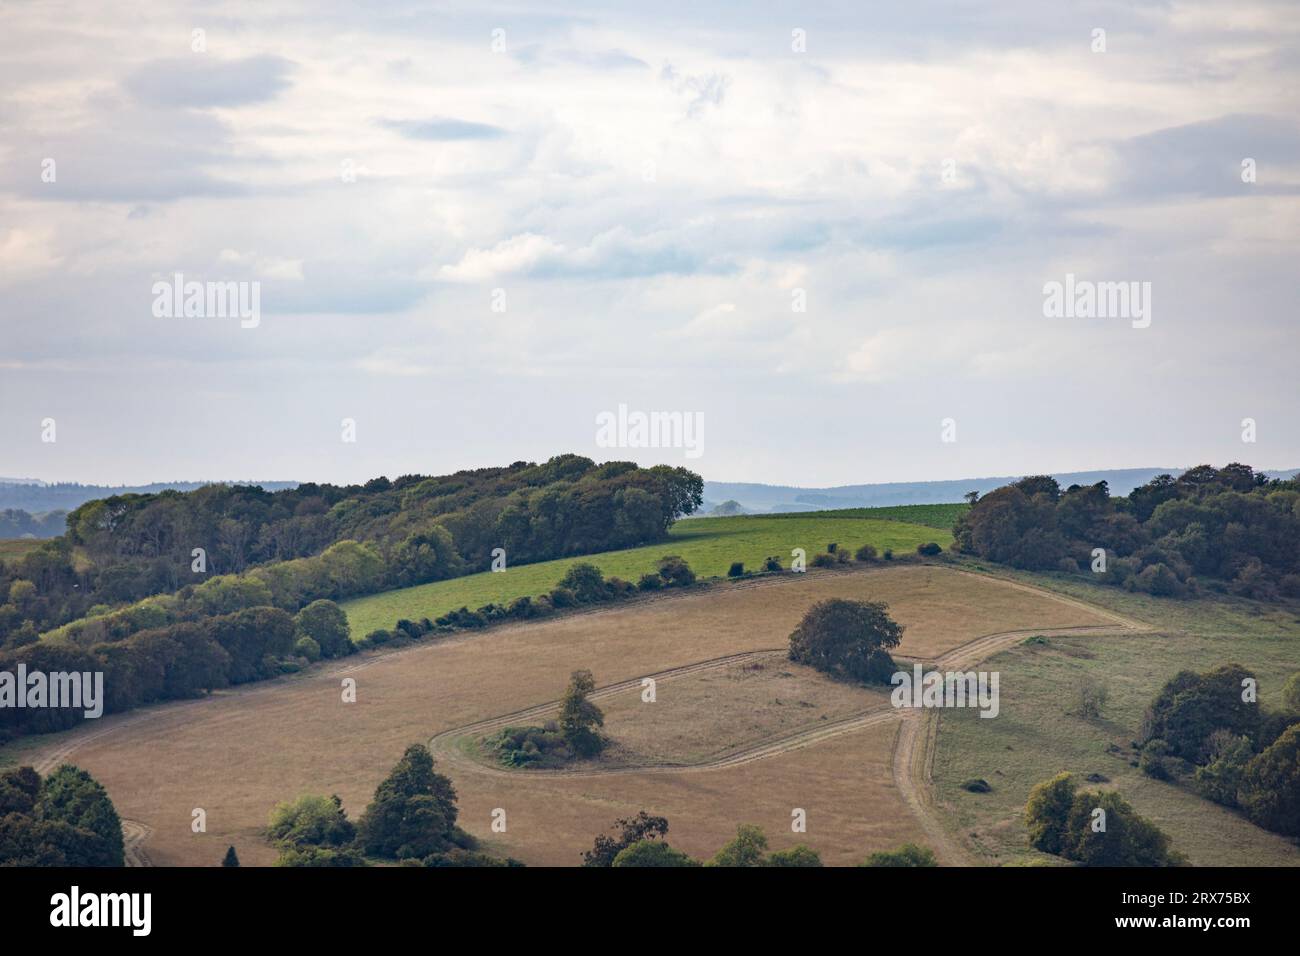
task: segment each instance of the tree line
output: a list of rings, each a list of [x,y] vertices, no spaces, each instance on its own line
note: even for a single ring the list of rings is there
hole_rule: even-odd
[[[103,624],[114,637],[133,631],[135,617],[156,615],[161,603],[135,609],[128,605],[169,594],[185,601],[213,578],[237,578],[231,588],[266,588],[266,604],[292,613],[317,598],[334,600],[486,570],[497,547],[515,564],[637,546],[663,539],[672,523],[702,504],[702,478],[684,468],[641,468],[631,461],[599,464],[581,456],[562,455],[541,464],[525,462],[434,477],[411,475],[347,486],[307,483],[277,491],[242,485],[208,485],[189,492],[129,493],[87,502],[67,515],[67,532],[16,560],[0,563],[0,644],[29,643],[37,635],[89,616],[123,615]]]
[[[1162,474],[1124,497],[1111,497],[1105,481],[1086,486],[1073,485],[1063,490],[1050,476],[1031,476],[982,496],[971,493],[972,508],[959,517],[953,529],[955,549],[1019,569],[1092,573],[1104,583],[1161,596],[1182,597],[1211,589],[1266,601],[1300,597],[1300,481],[1272,479],[1244,464],[1233,463],[1220,468],[1202,464],[1177,477]]]

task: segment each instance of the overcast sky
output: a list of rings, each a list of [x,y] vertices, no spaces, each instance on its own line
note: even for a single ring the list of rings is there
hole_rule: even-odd
[[[1267,468],[1300,466],[1300,333],[1300,6],[1294,3],[824,3],[551,3],[7,3],[0,4],[0,475],[110,483],[229,478],[350,481],[546,458],[560,452],[688,465],[710,479],[820,485],[1239,460]],[[260,324],[245,329],[237,318],[156,317],[153,284],[180,274],[190,281],[260,283]],[[598,447],[596,417],[619,407],[702,415],[701,451]],[[1077,281],[1150,283],[1149,320],[1044,317],[1045,283]],[[341,441],[342,419],[355,420],[356,442]]]

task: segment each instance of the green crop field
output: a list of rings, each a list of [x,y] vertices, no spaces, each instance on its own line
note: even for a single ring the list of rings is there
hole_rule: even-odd
[[[837,512],[772,516],[745,516],[679,520],[664,543],[638,548],[510,567],[503,573],[485,572],[359,598],[343,603],[355,640],[378,628],[390,628],[400,619],[433,618],[463,606],[475,608],[491,602],[502,602],[526,595],[532,596],[551,591],[572,564],[584,561],[597,565],[606,576],[615,575],[634,582],[643,574],[653,571],[659,557],[675,553],[683,557],[699,577],[724,576],[734,560],[743,562],[747,570],[757,570],[766,556],[778,556],[785,568],[789,566],[792,548],[803,548],[810,559],[832,542],[851,551],[868,542],[880,551],[889,548],[901,553],[914,551],[918,545],[933,541],[946,548],[952,540],[948,531],[920,524],[863,515],[876,514],[875,509],[862,509],[849,517]]]

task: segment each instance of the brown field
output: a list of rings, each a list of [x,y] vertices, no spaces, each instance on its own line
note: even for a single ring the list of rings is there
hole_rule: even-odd
[[[276,855],[259,834],[274,803],[306,793],[338,793],[355,819],[406,745],[484,718],[556,699],[573,668],[588,667],[601,686],[733,653],[779,648],[810,603],[831,596],[885,600],[907,629],[900,653],[930,658],[991,632],[1108,623],[1096,613],[1032,590],[936,566],[913,565],[842,573],[812,573],[668,596],[650,602],[492,630],[330,665],[294,677],[112,718],[69,735],[16,742],[4,756],[38,764],[68,759],[89,771],[106,786],[123,818],[150,829],[142,848],[155,865],[215,865],[231,843],[246,864],[269,864]],[[889,768],[898,722],[894,720],[862,727],[800,749],[725,768],[570,777],[478,772],[461,762],[443,766],[457,784],[465,829],[487,839],[492,809],[505,808],[510,829],[487,842],[531,864],[570,864],[615,819],[643,808],[670,817],[670,842],[696,855],[710,855],[743,821],[762,824],[776,848],[804,840],[821,850],[827,863],[855,863],[869,852],[924,838],[895,785]],[[657,715],[671,710],[674,687],[690,690],[680,722],[694,721],[707,707],[707,691],[726,691],[725,677],[708,684],[684,679],[661,685]],[[682,726],[661,746],[688,754],[703,750],[702,731]],[[738,738],[771,729],[767,716],[754,729],[720,717],[725,732]],[[810,830],[797,838],[788,829],[792,807],[807,810]],[[345,673],[357,679],[358,703],[342,704],[338,684]],[[191,810],[206,810],[208,833],[190,834]],[[611,717],[624,723],[621,702],[610,702]],[[827,709],[847,706],[830,692]]]

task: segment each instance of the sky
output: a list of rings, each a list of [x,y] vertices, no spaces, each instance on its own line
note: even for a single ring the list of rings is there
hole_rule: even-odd
[[[114,484],[211,478],[348,482],[544,459],[558,453],[689,466],[709,479],[809,486],[1238,461],[1269,469],[1300,466],[1297,306],[1300,293],[1300,7],[1293,2],[847,3],[647,3],[7,2],[0,4],[0,475]],[[602,440],[598,420],[626,413],[677,413],[696,425],[690,447],[639,447],[635,430]],[[178,274],[201,289],[231,282],[258,306],[255,320],[158,303]],[[1129,306],[1050,316],[1050,284],[1125,283]]]

